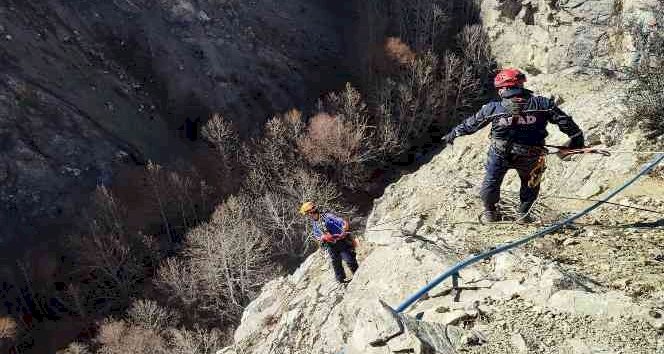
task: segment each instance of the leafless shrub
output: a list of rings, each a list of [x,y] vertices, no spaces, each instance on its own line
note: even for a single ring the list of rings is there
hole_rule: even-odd
[[[265,124],[263,137],[253,141],[244,147],[241,160],[248,172],[244,188],[257,194],[276,188],[289,177],[289,173],[295,168],[302,166],[303,161],[297,150],[297,142],[304,131],[305,125],[301,113],[296,110],[292,110],[284,115],[274,117]]]
[[[490,42],[488,35],[483,29],[480,24],[464,26],[458,36],[457,40],[466,65],[471,67],[474,76],[484,82],[488,79],[487,75],[493,70],[496,64],[492,56]]]
[[[387,142],[382,148],[386,160],[392,159],[401,160],[404,155],[423,148],[439,138],[461,119],[474,111],[490,92],[487,83],[495,64],[491,57],[488,38],[479,25],[471,25],[478,22],[478,2],[461,0],[422,1],[370,0],[364,7],[372,16],[383,20],[370,21],[367,25],[370,38],[385,43],[383,57],[370,58],[367,79],[363,86],[370,88],[366,95],[373,116],[369,121],[375,128],[376,140]],[[399,63],[398,67],[385,69],[384,58],[389,58]],[[388,37],[386,43],[381,34]]]
[[[638,127],[645,135],[648,140],[644,145],[657,148],[664,147],[664,108],[664,67],[664,34],[661,30],[664,26],[664,0],[651,4],[649,10],[652,17],[636,19],[631,24],[631,29],[637,52],[632,73],[632,77],[635,82],[624,101],[630,112],[630,121],[635,123],[629,125]]]
[[[398,155],[408,150],[413,142],[423,137],[428,131],[431,126],[438,118],[436,114],[440,105],[439,100],[441,95],[439,86],[436,81],[436,69],[438,69],[438,58],[431,53],[419,56],[407,66],[402,68],[396,77],[385,79],[379,83],[378,87],[373,97],[373,104],[380,108],[375,112],[380,116],[377,118],[379,126],[378,131],[381,135],[381,141],[390,143],[383,148],[392,155]]]
[[[167,354],[169,351],[165,340],[160,334],[153,330],[136,326],[132,326],[123,321],[106,320],[100,327],[98,334],[95,340],[100,345],[99,354],[125,354],[129,353],[142,354]]]
[[[412,146],[427,142],[430,136],[441,136],[462,118],[474,111],[478,105],[485,97],[487,93],[482,84],[488,79],[489,73],[494,65],[491,59],[487,37],[480,26],[466,26],[458,36],[459,54],[453,51],[447,51],[440,57],[431,51],[420,53],[394,76],[382,80],[376,85],[377,89],[371,99],[372,105],[379,108],[375,110],[380,140],[390,142],[386,149],[393,155],[399,155],[409,150]]]
[[[135,326],[139,326],[143,328],[153,330],[157,332],[163,331],[170,327],[174,327],[179,321],[179,316],[174,312],[159,305],[156,301],[150,300],[136,300],[132,305],[128,312],[129,323]]]
[[[142,260],[143,249],[141,239],[137,237],[132,237],[125,232],[121,215],[124,211],[117,201],[105,187],[99,187],[95,198],[97,214],[91,221],[89,234],[72,238],[73,244],[76,248],[79,257],[80,271],[91,275],[94,280],[95,286],[89,289],[96,294],[88,297],[91,301],[95,298],[114,299],[108,303],[124,303],[130,296],[138,291],[135,285],[143,280],[145,265]]]
[[[197,274],[203,300],[200,307],[222,315],[236,315],[242,312],[242,307],[256,292],[269,273],[266,266],[267,257],[269,256],[267,239],[251,218],[251,213],[254,203],[247,199],[242,199],[231,197],[224,202],[217,210],[213,216],[211,223],[195,229],[187,237],[187,253]]]
[[[414,0],[416,1],[389,1],[389,5],[391,9],[390,13],[397,14],[394,20],[396,22],[399,36],[403,38],[415,48],[418,52],[430,50],[435,46],[438,37],[448,29],[449,19],[451,12],[448,8],[451,6],[448,1]]]
[[[359,91],[348,84],[343,91],[329,94],[321,103],[320,107],[321,113],[313,117],[310,122],[305,134],[301,136],[298,142],[299,149],[309,164],[313,165],[326,172],[331,178],[347,188],[360,189],[365,185],[373,164],[380,163],[391,149],[381,137],[376,134],[384,131],[370,124],[371,117]]]
[[[74,342],[68,345],[68,347],[60,354],[91,354],[91,352],[88,347],[88,346],[82,343],[76,342]]]
[[[287,256],[299,258],[304,258],[312,248],[313,244],[310,238],[309,221],[302,217],[297,211],[297,207],[306,201],[315,201],[321,210],[334,210],[340,213],[343,209],[339,202],[340,198],[338,190],[325,178],[318,174],[298,168],[280,188],[278,192],[269,192],[261,197],[256,215],[261,221],[258,225],[269,238],[273,254],[277,256]]]
[[[329,170],[337,180],[345,186],[352,188],[358,188],[366,177],[366,164],[377,159],[380,154],[374,147],[373,143],[372,130],[365,118],[358,121],[346,120],[344,116],[334,116],[324,113],[320,113],[311,119],[306,135],[302,137],[298,144],[302,154],[310,164]]]
[[[180,308],[187,310],[197,302],[197,290],[196,285],[197,279],[191,275],[193,274],[192,265],[187,260],[174,257],[172,257],[165,260],[157,270],[157,276],[155,280],[157,287],[170,296],[169,303],[177,302]]]
[[[416,59],[416,55],[410,48],[410,47],[399,38],[395,37],[388,37],[386,41],[385,47],[385,51],[387,56],[396,61],[402,65],[408,65],[413,63]]]
[[[633,119],[636,124],[644,133],[654,147],[659,145],[664,146],[664,118],[664,107],[661,102],[664,102],[664,70],[660,67],[640,71],[637,75],[637,84],[631,89],[630,94],[625,101]]]
[[[203,137],[207,139],[215,148],[224,168],[223,173],[227,173],[238,161],[238,155],[240,144],[238,135],[231,123],[225,120],[221,114],[214,114],[205,125],[202,130]]]
[[[88,297],[90,294],[86,291],[78,284],[68,284],[65,291],[63,295],[56,298],[69,309],[79,317],[84,319],[87,318],[90,312],[95,310],[88,307],[89,303],[94,303],[94,301],[91,301]]]
[[[170,345],[172,349],[172,354],[190,354],[194,353],[199,354],[213,354],[223,347],[223,344],[225,336],[219,329],[211,329],[211,330],[199,328],[193,330],[179,329],[175,329],[171,331]]]
[[[200,223],[210,210],[212,202],[210,197],[212,193],[207,184],[201,180],[195,171],[177,171],[166,169],[155,163],[149,161],[146,167],[148,185],[152,192],[155,208],[159,211],[165,233],[172,239],[176,239],[182,232]]]

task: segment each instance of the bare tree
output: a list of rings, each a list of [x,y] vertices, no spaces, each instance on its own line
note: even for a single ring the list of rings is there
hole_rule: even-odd
[[[214,114],[205,125],[202,130],[203,137],[207,139],[214,147],[217,152],[218,157],[221,161],[223,169],[222,173],[228,174],[238,162],[239,157],[238,153],[240,150],[240,143],[238,135],[232,124],[223,118],[222,114]]]
[[[188,260],[176,257],[171,257],[162,262],[157,271],[157,275],[155,282],[157,287],[170,296],[169,303],[177,303],[177,306],[187,312],[197,301],[197,280],[194,275],[191,263]]]
[[[159,270],[161,286],[173,296],[183,303],[196,303],[191,309],[196,312],[201,323],[213,324],[236,321],[244,306],[255,294],[271,272],[268,262],[270,256],[268,240],[254,222],[251,212],[255,203],[249,199],[230,197],[214,212],[211,221],[194,228],[186,235],[183,262],[167,261]],[[177,264],[188,270],[188,274],[174,270]],[[175,275],[184,277],[180,279],[184,284],[179,285]]]
[[[95,195],[96,214],[91,221],[89,233],[71,238],[79,258],[79,272],[91,275],[95,282],[95,287],[87,289],[94,294],[81,297],[91,301],[102,299],[110,306],[123,303],[139,290],[134,286],[141,282],[144,276],[145,265],[142,261],[143,245],[140,236],[130,236],[125,230],[122,216],[126,211],[105,187],[99,187]],[[86,306],[95,306],[91,303]]]

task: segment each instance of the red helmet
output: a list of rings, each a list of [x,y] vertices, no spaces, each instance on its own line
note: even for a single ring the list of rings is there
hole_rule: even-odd
[[[494,80],[494,86],[497,88],[513,87],[517,86],[526,82],[526,76],[522,72],[517,69],[511,68],[507,68],[500,71],[496,76]]]

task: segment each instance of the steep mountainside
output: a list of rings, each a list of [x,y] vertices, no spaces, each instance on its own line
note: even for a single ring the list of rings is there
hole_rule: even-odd
[[[299,1],[278,2],[267,0],[252,1],[164,0],[64,1],[8,0],[0,3],[0,130],[2,153],[0,157],[0,233],[4,241],[19,235],[33,235],[47,227],[50,234],[56,233],[59,226],[67,229],[95,185],[113,183],[114,172],[120,167],[144,162],[149,159],[161,162],[177,160],[191,161],[196,151],[196,136],[199,123],[205,121],[212,111],[222,113],[245,134],[274,113],[312,103],[320,94],[341,86],[347,78],[344,72],[344,33],[352,16],[344,10],[345,2]]]
[[[461,271],[459,301],[454,301],[449,279],[405,312],[411,317],[405,333],[382,347],[369,347],[369,341],[398,332],[397,323],[380,307],[379,298],[394,307],[458,260],[537,230],[539,225],[518,226],[509,222],[490,225],[476,223],[481,207],[478,195],[489,138],[487,128],[469,137],[462,137],[414,173],[402,177],[376,201],[361,242],[361,267],[347,287],[335,286],[323,252],[312,255],[293,275],[272,281],[244,312],[242,323],[235,333],[235,343],[219,353],[516,353],[620,353],[641,354],[664,353],[664,276],[662,219],[664,188],[661,172],[651,174],[621,195],[616,202],[653,209],[660,214],[608,205],[581,219],[576,225]],[[634,150],[643,135],[627,128],[625,108],[620,102],[630,84],[617,70],[632,64],[635,48],[626,19],[647,16],[645,2],[583,1],[487,1],[481,2],[483,22],[492,40],[492,47],[501,63],[517,65],[530,72],[528,87],[543,95],[554,95],[564,110],[572,115],[586,133],[587,141],[615,151],[611,158],[585,154],[564,162],[553,155],[547,159],[548,167],[535,213],[544,224],[589,205],[588,199],[599,197],[635,173],[646,157],[620,152]],[[510,212],[518,202],[516,173],[510,172],[503,188],[503,208]],[[564,143],[564,136],[552,126],[549,143]]]

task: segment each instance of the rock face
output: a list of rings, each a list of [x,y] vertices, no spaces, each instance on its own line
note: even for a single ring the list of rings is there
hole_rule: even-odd
[[[150,159],[155,161],[190,160],[198,125],[213,112],[222,113],[244,132],[256,127],[272,114],[316,100],[321,93],[341,86],[346,78],[343,74],[344,30],[348,24],[334,18],[334,10],[343,8],[345,2],[292,1],[242,1],[134,0],[73,2],[26,0],[7,0],[0,4],[0,75],[0,234],[4,240],[12,236],[33,234],[46,225],[53,234],[59,222],[69,224],[89,192],[98,184],[111,182],[114,169]]]
[[[405,333],[388,341],[385,346],[371,347],[370,342],[399,332],[399,323],[381,306],[379,299],[394,307],[453,264],[467,256],[533,232],[539,225],[519,226],[509,222],[490,225],[476,223],[481,207],[477,191],[483,175],[488,130],[461,138],[427,164],[387,188],[383,196],[375,202],[363,236],[361,267],[346,288],[335,286],[323,254],[312,255],[294,275],[268,283],[260,297],[247,308],[233,344],[220,353],[488,353],[660,353],[664,342],[659,312],[664,305],[664,265],[658,259],[663,238],[656,215],[605,206],[572,226],[521,248],[461,270],[459,294],[453,293],[449,279],[408,309],[401,318]],[[612,51],[602,52],[598,46],[579,49],[589,42],[604,46],[598,39],[636,7],[636,3],[605,1],[487,1],[482,2],[483,20],[493,39],[493,49],[503,63],[515,64],[540,74],[529,76],[529,87],[545,95],[555,95],[586,133],[589,141],[611,149],[633,149],[639,139],[639,132],[626,130],[620,99],[629,83],[593,74],[594,65],[610,71],[631,50],[628,43],[616,43]],[[550,156],[542,194],[534,213],[545,224],[590,204],[569,198],[586,198],[601,195],[635,173],[639,164],[633,155],[615,154],[609,158],[592,155],[576,156],[569,162]],[[664,184],[654,178],[647,178],[623,194],[620,203],[660,208],[663,204]],[[517,174],[510,172],[504,185],[502,210],[508,215],[518,203]],[[549,143],[561,144],[566,138],[551,126]],[[580,69],[590,75],[577,75]]]
[[[657,1],[638,0],[484,0],[481,5],[483,22],[493,42],[494,53],[500,62],[522,68],[534,74],[541,72],[548,73],[556,72],[566,69],[593,73],[608,72],[632,66],[637,57],[640,41],[639,32],[647,29],[646,25],[654,16],[650,9]]]

